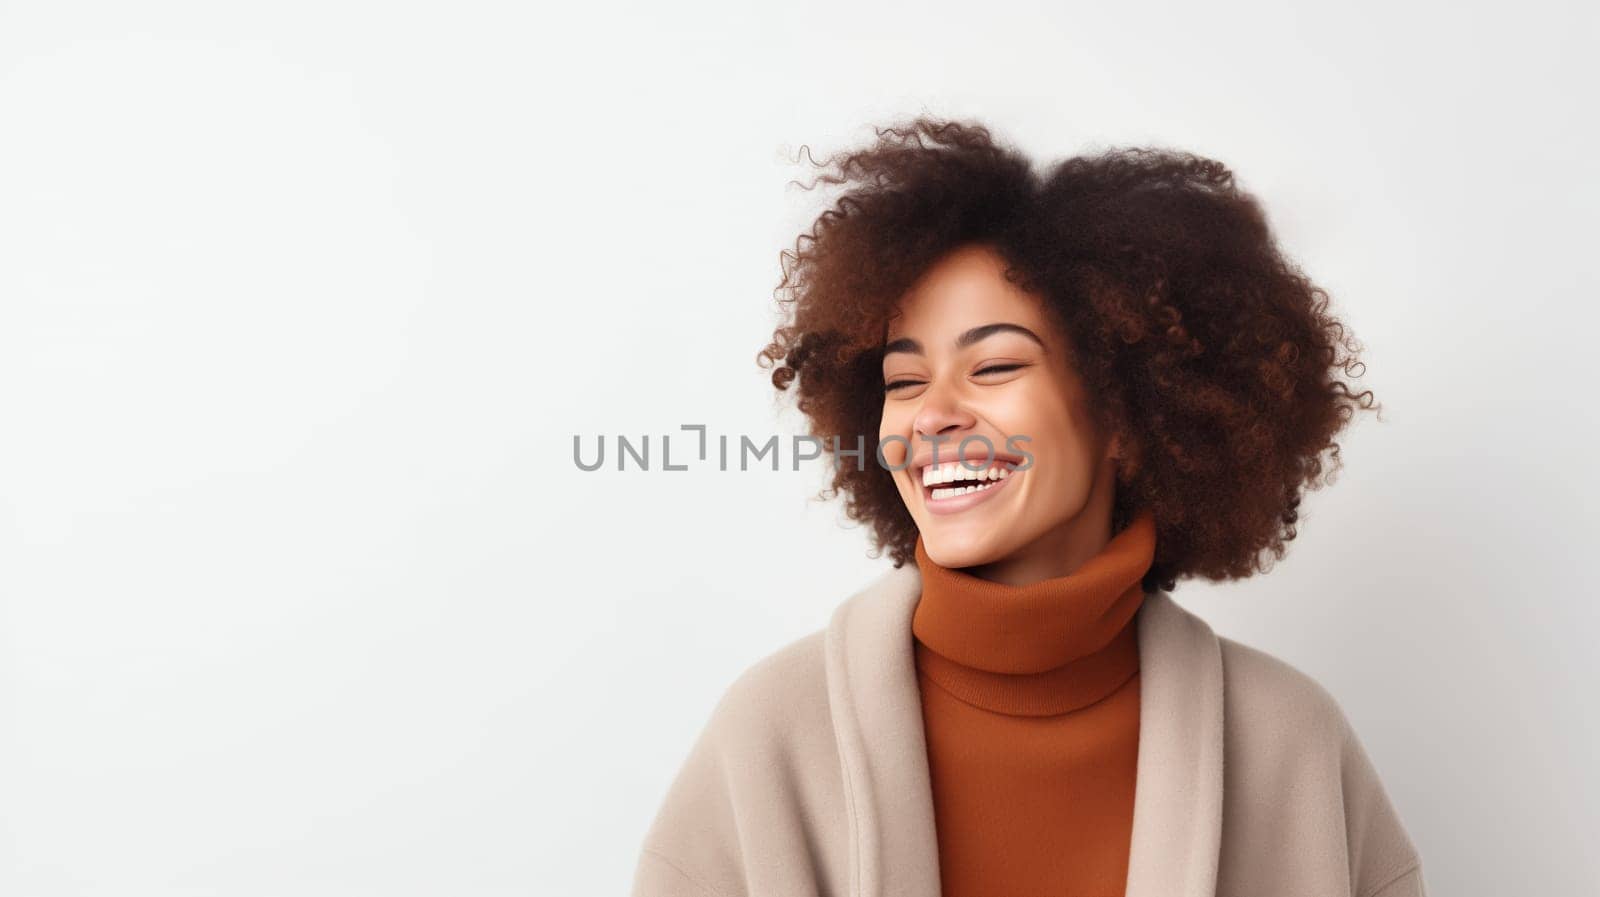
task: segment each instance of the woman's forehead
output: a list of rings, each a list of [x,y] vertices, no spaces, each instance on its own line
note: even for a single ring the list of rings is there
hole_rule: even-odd
[[[911,286],[897,304],[896,314],[889,326],[912,327],[954,318],[966,319],[999,313],[1028,316],[1031,320],[1041,317],[1040,301],[1006,278],[1006,263],[994,249],[984,244],[971,244],[952,250],[929,267]]]

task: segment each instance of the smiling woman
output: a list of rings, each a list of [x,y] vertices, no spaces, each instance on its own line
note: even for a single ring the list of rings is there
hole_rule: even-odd
[[[1421,859],[1336,699],[1288,663],[1217,634],[1169,597],[1179,578],[1236,579],[1266,571],[1294,537],[1301,495],[1338,464],[1337,434],[1373,397],[1349,388],[1355,348],[1324,294],[1279,253],[1258,205],[1219,163],[1179,152],[1132,149],[1064,160],[1042,173],[979,125],[922,119],[879,131],[876,145],[826,161],[821,180],[847,189],[786,256],[780,298],[789,316],[760,356],[780,391],[795,386],[812,435],[835,448],[877,435],[883,465],[835,464],[832,486],[895,566],[838,606],[828,626],[751,666],[724,695],[647,833],[635,880],[636,897],[777,894],[958,897],[1043,893],[1180,897],[1259,893],[1320,897],[1421,897]]]

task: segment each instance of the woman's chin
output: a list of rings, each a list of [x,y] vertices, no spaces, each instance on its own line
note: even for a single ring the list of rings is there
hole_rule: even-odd
[[[922,533],[924,549],[930,559],[939,566],[951,569],[970,567],[992,563],[1004,557],[1009,549],[989,533],[939,532],[931,533],[924,529]],[[945,529],[945,527],[933,527],[933,529]],[[954,531],[958,527],[948,527]]]

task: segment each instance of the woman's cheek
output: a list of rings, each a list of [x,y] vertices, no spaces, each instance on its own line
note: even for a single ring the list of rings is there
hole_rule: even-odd
[[[903,467],[910,457],[910,447],[904,432],[893,425],[889,419],[885,418],[878,437],[878,442],[882,462],[892,473],[898,468]]]

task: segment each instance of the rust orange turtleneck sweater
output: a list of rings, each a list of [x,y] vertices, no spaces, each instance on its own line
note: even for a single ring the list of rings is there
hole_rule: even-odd
[[[912,625],[935,813],[942,897],[1069,895],[1076,897],[1119,897],[1124,894],[1133,816],[1139,728],[1139,661],[1134,617],[1145,598],[1140,582],[1154,560],[1154,520],[1146,512],[1111,539],[1100,552],[1071,574],[1015,588],[934,564],[918,538],[915,557],[923,578]]]

